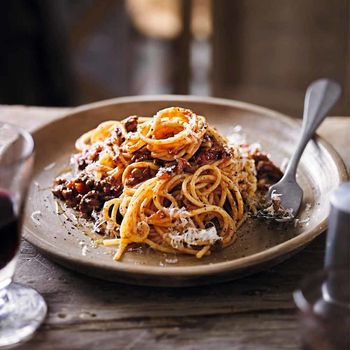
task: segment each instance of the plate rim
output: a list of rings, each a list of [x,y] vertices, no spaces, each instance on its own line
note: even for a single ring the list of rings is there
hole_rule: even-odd
[[[242,270],[253,266],[262,264],[287,255],[307,245],[317,237],[324,232],[328,225],[328,218],[326,218],[314,228],[307,230],[299,235],[277,245],[257,253],[248,256],[226,261],[196,266],[153,266],[119,262],[112,265],[91,259],[84,259],[68,253],[48,248],[49,243],[43,238],[39,236],[23,223],[23,236],[25,240],[37,247],[40,251],[56,260],[64,261],[65,263],[83,265],[86,267],[118,273],[127,273],[132,275],[141,274],[145,276],[160,277],[180,277],[203,276]],[[265,107],[246,102],[230,99],[203,96],[183,95],[142,95],[136,96],[119,97],[95,102],[75,107],[70,111],[63,114],[60,118],[45,124],[34,130],[32,134],[35,140],[36,134],[42,131],[50,125],[62,123],[65,119],[73,118],[83,112],[91,110],[125,103],[179,101],[195,103],[212,104],[243,109],[281,120],[294,127],[300,127],[300,122],[284,114]],[[344,162],[338,153],[331,144],[317,134],[315,134],[314,141],[325,149],[331,157],[338,171],[338,181],[341,183],[348,179],[348,175]],[[25,217],[29,216],[26,212]]]

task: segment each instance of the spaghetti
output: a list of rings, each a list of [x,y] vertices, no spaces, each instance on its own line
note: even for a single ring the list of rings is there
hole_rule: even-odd
[[[95,221],[95,230],[103,235],[103,245],[108,246],[117,246],[114,260],[120,260],[130,244],[146,244],[158,252],[191,254],[200,258],[216,249],[226,247],[235,241],[237,229],[244,222],[248,211],[254,209],[255,195],[257,188],[257,178],[254,157],[242,151],[239,146],[229,146],[227,140],[215,129],[207,124],[206,119],[187,109],[176,107],[160,110],[153,118],[131,116],[121,121],[106,121],[94,129],[82,135],[76,142],[76,148],[80,152],[72,157],[77,168],[71,176],[56,179],[53,193],[70,207],[74,207],[87,217],[92,217]]]

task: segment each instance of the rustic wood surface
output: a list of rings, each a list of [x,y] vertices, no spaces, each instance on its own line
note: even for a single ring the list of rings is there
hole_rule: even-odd
[[[291,295],[304,276],[321,268],[324,252],[324,234],[302,251],[287,261],[267,271],[233,282],[203,287],[194,287],[182,289],[139,287],[101,281],[74,273],[51,262],[44,257],[30,244],[23,242],[14,281],[36,288],[45,298],[49,307],[48,315],[44,324],[31,340],[18,348],[27,350],[66,349],[160,349],[164,350],[171,349],[300,349],[297,312]],[[64,115],[69,109],[42,108],[15,106],[0,106],[0,120],[14,123],[32,130]],[[350,117],[334,117],[328,118],[321,128],[320,134],[330,141],[343,157],[348,169],[350,169],[350,153],[345,151],[350,148]]]

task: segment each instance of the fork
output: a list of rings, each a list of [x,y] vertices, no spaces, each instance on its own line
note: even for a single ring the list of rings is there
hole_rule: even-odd
[[[268,219],[272,219],[280,222],[288,221],[294,218],[297,214],[301,205],[303,197],[303,191],[296,181],[296,172],[300,159],[305,148],[319,126],[326,117],[328,113],[335,104],[339,98],[341,93],[341,87],[337,82],[327,79],[319,79],[310,84],[306,92],[304,106],[303,120],[300,139],[294,152],[289,162],[284,175],[279,182],[270,187],[266,197],[267,204],[272,202],[272,196],[278,197],[281,207],[285,209],[289,215],[284,218],[279,218],[272,215],[268,214],[263,210],[259,212],[259,216]]]

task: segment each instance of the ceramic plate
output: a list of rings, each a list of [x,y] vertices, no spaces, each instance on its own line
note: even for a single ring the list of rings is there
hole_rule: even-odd
[[[70,155],[74,150],[74,143],[78,136],[102,122],[111,119],[122,119],[130,115],[151,116],[160,109],[171,106],[180,106],[192,109],[198,114],[206,116],[208,121],[226,135],[232,133],[234,126],[241,125],[249,143],[259,142],[263,149],[270,153],[273,160],[279,165],[290,157],[300,133],[300,124],[294,120],[278,113],[264,108],[240,102],[220,99],[177,96],[157,96],[155,97],[141,97],[119,98],[79,107],[64,117],[34,132],[34,137],[36,144],[36,162],[34,172],[34,180],[30,190],[24,226],[24,237],[51,259],[76,271],[104,279],[143,285],[172,286],[182,286],[204,284],[232,279],[266,268],[283,260],[306,245],[326,229],[329,206],[328,200],[330,192],[346,179],[346,170],[340,158],[331,146],[318,136],[310,142],[302,158],[298,171],[298,181],[304,191],[304,200],[299,216],[299,223],[287,227],[273,226],[250,218],[238,232],[238,240],[231,246],[201,259],[190,256],[165,254],[153,251],[149,248],[137,249],[126,253],[121,262],[111,260],[114,249],[91,245],[89,229],[83,221],[76,222],[74,211],[63,212],[57,204],[50,191],[53,179],[67,167]]]

